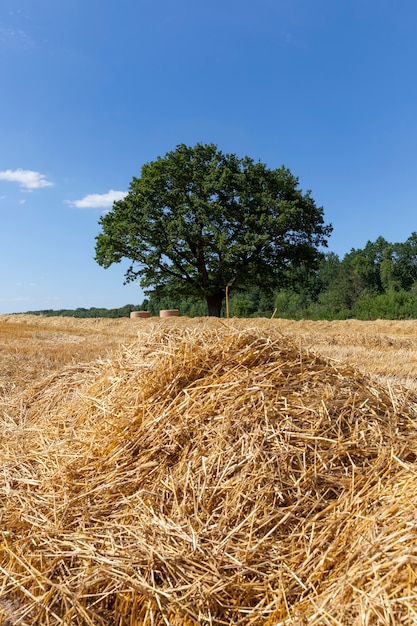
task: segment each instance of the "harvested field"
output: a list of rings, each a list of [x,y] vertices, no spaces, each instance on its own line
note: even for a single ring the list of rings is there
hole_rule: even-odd
[[[417,443],[415,385],[416,367],[395,369],[405,356],[417,358],[417,333],[412,322],[289,322],[282,320],[149,319],[145,320],[73,320],[0,315],[1,366],[0,477],[0,623],[12,625],[228,625],[328,625],[417,624]]]

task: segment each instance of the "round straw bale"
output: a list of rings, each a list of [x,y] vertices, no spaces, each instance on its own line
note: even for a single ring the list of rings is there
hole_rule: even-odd
[[[160,310],[160,317],[163,318],[170,317],[174,317],[179,316],[179,310],[177,309],[171,309],[169,310]]]
[[[150,312],[148,311],[133,311],[130,313],[130,317],[131,319],[140,318],[149,318],[150,316]]]

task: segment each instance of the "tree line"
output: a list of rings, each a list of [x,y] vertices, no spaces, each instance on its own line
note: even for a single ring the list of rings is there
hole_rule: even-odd
[[[378,319],[417,319],[417,233],[413,233],[404,243],[390,243],[381,236],[374,242],[368,241],[363,249],[353,249],[341,259],[334,253],[329,253],[324,256],[317,272],[308,272],[305,278],[294,291],[281,290],[276,294],[275,305],[284,317],[319,319],[340,319],[353,318],[365,320]]]
[[[101,307],[91,307],[89,308],[79,307],[75,309],[49,309],[28,311],[23,314],[40,315],[48,317],[56,316],[82,318],[98,318],[102,317],[109,318],[118,318],[129,317],[131,311],[138,310],[140,309],[140,305],[128,304],[118,308],[109,309]]]
[[[417,233],[413,233],[404,243],[390,243],[381,236],[374,242],[368,241],[363,249],[353,249],[342,258],[333,252],[326,253],[321,260],[317,269],[311,269],[306,265],[295,270],[291,285],[271,292],[260,284],[232,291],[227,303],[230,317],[277,317],[295,319],[344,319],[353,318],[362,320],[383,319],[417,319]],[[181,315],[195,317],[207,315],[207,305],[204,297],[173,295],[161,296],[151,292],[140,304],[129,304],[119,308],[111,309],[93,307],[88,309],[28,311],[33,314],[70,316],[75,317],[128,317],[133,310],[149,310],[152,316],[158,316],[161,309],[179,309]],[[226,316],[226,300],[222,307],[221,315]]]
[[[307,266],[295,270],[291,286],[276,289],[272,295],[260,285],[231,293],[229,305],[229,314],[234,317],[277,317],[293,319],[346,319],[353,318],[362,320],[383,319],[417,319],[417,233],[413,233],[404,243],[392,243],[380,236],[375,242],[368,241],[364,248],[353,249],[342,258],[332,251],[324,255],[317,269],[312,269]],[[187,299],[178,300],[166,298],[162,300],[151,296],[144,304],[156,315],[158,308],[180,308],[181,314],[192,316],[206,314],[203,300]],[[222,315],[227,314],[223,305]]]

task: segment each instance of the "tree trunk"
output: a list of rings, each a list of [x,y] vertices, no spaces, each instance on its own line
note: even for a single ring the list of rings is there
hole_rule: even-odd
[[[209,316],[221,317],[221,311],[223,300],[226,292],[222,291],[206,297],[208,308],[208,312]]]

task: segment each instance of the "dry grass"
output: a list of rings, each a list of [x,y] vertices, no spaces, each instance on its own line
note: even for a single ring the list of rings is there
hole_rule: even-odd
[[[282,330],[293,333],[299,337],[303,345],[311,346],[322,354],[336,360],[353,365],[365,373],[374,375],[382,383],[417,390],[417,323],[413,321],[394,321],[380,320],[372,322],[367,322],[354,320],[325,322],[312,322],[308,321],[296,322],[280,320],[277,322]]]
[[[115,320],[103,319],[79,319],[59,317],[52,318],[24,315],[15,316],[9,315],[0,316],[0,397],[9,397],[11,393],[19,392],[27,388],[33,381],[41,379],[66,365],[90,361],[99,357],[103,358],[124,342],[131,342],[137,331],[126,319]]]
[[[9,397],[11,392],[24,390],[33,380],[38,380],[66,365],[92,361],[97,358],[105,358],[122,345],[126,345],[135,339],[138,330],[146,330],[148,325],[156,322],[161,326],[170,320],[82,319],[59,317],[52,318],[26,315],[0,315],[0,395]],[[368,375],[372,375],[384,385],[402,386],[417,391],[417,323],[413,321],[385,321],[365,322],[353,320],[326,322],[278,320],[235,320],[243,329],[247,324],[263,328],[277,330],[294,337],[301,348],[310,348],[335,361],[352,365]],[[199,325],[206,322],[204,318],[191,320],[180,318],[175,321],[177,325]]]
[[[413,353],[417,339],[411,323],[304,323],[260,320],[81,320],[3,317],[0,321],[0,338],[7,369],[0,369],[3,392],[0,443],[2,470],[0,481],[0,623],[28,625],[228,625],[332,625],[415,624],[417,620],[417,450],[416,407],[412,393],[394,386],[405,377],[392,366],[400,349]],[[41,372],[25,364],[28,358],[41,360]],[[390,355],[384,368],[371,351]],[[331,363],[323,353],[340,359]]]

